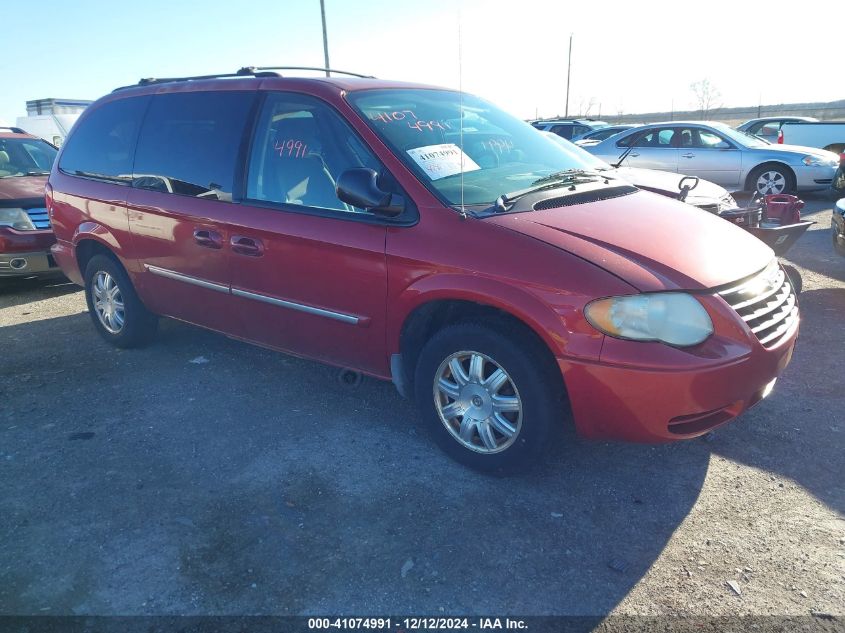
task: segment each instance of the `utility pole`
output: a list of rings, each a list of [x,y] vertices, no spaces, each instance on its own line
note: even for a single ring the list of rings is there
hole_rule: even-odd
[[[567,73],[566,94],[565,117],[568,118],[569,99],[570,91],[570,83],[571,63],[572,43],[573,35],[571,32],[569,40],[569,49],[568,62]]]
[[[762,93],[760,93],[758,97],[758,102],[757,117],[760,118],[761,116],[762,97]]]
[[[324,52],[324,67],[327,69],[330,68],[328,46],[326,22],[325,9],[325,4],[324,0],[320,0],[320,4],[322,23],[323,44]],[[330,72],[326,69],[326,77],[330,77]]]

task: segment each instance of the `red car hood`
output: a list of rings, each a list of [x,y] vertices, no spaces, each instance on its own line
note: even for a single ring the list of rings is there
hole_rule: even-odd
[[[601,201],[545,210],[497,215],[484,220],[530,236],[567,251],[601,267],[643,291],[708,289],[735,281],[763,269],[775,256],[771,249],[749,233],[710,213],[662,196],[643,191]]]
[[[45,194],[45,188],[47,181],[47,175],[43,176],[19,176],[0,178],[0,199],[6,200],[10,199],[14,200],[21,199],[44,198]]]

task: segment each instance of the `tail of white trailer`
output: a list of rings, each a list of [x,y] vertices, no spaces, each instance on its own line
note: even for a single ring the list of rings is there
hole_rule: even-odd
[[[70,130],[79,116],[79,112],[73,114],[55,114],[35,115],[17,118],[16,126],[29,133],[40,137],[56,146],[61,146]]]
[[[783,123],[778,139],[778,143],[796,146],[819,148],[839,153],[845,152],[845,121],[838,122],[815,122]]]

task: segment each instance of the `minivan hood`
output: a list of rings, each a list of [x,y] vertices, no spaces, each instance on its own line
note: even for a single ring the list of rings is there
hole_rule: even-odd
[[[567,251],[604,269],[643,291],[680,290],[699,290],[717,287],[749,276],[763,269],[774,257],[773,251],[754,236],[715,215],[680,202],[645,191],[605,200],[539,211],[530,211],[492,216],[484,220],[527,235]]]
[[[0,200],[15,200],[19,199],[23,200],[37,198],[44,198],[47,179],[47,175],[43,176],[17,176],[0,178]]]

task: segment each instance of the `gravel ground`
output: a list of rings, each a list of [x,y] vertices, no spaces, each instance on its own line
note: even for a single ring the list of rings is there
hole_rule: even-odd
[[[156,344],[143,350],[119,351],[108,347],[93,332],[80,290],[67,284],[15,283],[0,291],[0,614],[587,614],[785,615],[842,614],[845,603],[844,385],[842,319],[845,314],[845,261],[830,249],[830,201],[810,198],[807,217],[819,221],[789,253],[803,274],[802,333],[792,364],[769,399],[708,438],[661,447],[587,442],[566,433],[545,463],[523,476],[496,479],[471,472],[445,458],[419,429],[417,414],[388,384],[366,379],[358,388],[340,385],[337,369],[252,347],[194,327],[166,320]]]

